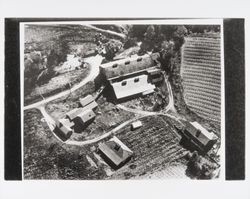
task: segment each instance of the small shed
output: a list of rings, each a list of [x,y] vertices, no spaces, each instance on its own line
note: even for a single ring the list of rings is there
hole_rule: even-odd
[[[129,161],[133,154],[133,152],[124,144],[115,136],[108,141],[104,143],[100,143],[99,146],[99,151],[102,157],[112,168],[117,169],[124,165],[127,161]]]
[[[62,126],[60,127],[56,126],[56,128],[54,130],[55,134],[64,141],[70,138],[70,137],[73,133],[73,130],[70,128],[66,126]]]
[[[137,122],[133,122],[131,125],[131,130],[135,130],[141,127],[142,127],[142,122],[140,121],[135,121]]]
[[[92,95],[87,95],[86,97],[82,98],[79,99],[80,104],[83,108],[84,107],[94,101],[94,99]]]
[[[85,126],[89,125],[95,118],[96,115],[95,114],[91,109],[89,109],[79,114],[75,119],[75,123],[76,125],[81,124],[79,125]]]

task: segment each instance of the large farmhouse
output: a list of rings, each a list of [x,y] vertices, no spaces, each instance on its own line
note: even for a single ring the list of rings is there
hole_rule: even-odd
[[[207,131],[204,127],[197,122],[188,122],[187,121],[186,126],[183,131],[183,136],[196,146],[202,152],[208,152],[213,146],[216,142],[218,138],[213,132],[211,132]]]
[[[159,56],[158,52],[151,55],[147,54],[140,56],[134,55],[134,56],[119,60],[100,65],[100,72],[107,80],[129,74],[134,73],[136,73],[144,71],[149,68],[154,67],[158,64],[157,59]]]
[[[163,80],[163,76],[159,66],[158,60],[159,54],[155,53],[150,55],[148,54],[141,56],[134,55],[134,56],[128,58],[107,63],[100,66],[100,72],[107,82],[109,87],[113,90],[115,98],[118,100],[137,95],[145,95],[153,92],[155,88],[155,84]]]

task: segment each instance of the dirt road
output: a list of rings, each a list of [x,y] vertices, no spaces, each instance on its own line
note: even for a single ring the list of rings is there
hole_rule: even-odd
[[[86,26],[95,30],[99,31],[100,32],[107,33],[108,34],[117,36],[121,38],[121,39],[125,39],[126,37],[126,35],[124,34],[115,32],[110,30],[106,30],[99,28],[96,27],[92,25],[83,25]]]
[[[73,92],[83,86],[87,83],[95,78],[99,73],[99,66],[100,66],[103,59],[103,57],[99,55],[95,55],[97,56],[87,58],[85,61],[86,62],[90,64],[90,71],[89,75],[78,84],[72,87],[71,90],[67,90],[59,93],[50,97],[44,99],[44,100],[28,105],[23,108],[23,110],[27,110],[29,109],[36,108],[47,103],[63,96],[68,95],[72,92]]]

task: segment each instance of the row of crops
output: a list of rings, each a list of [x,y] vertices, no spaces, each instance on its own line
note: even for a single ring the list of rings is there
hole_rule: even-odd
[[[175,135],[176,131],[168,121],[166,117],[149,117],[142,120],[144,126],[136,131],[131,131],[127,130],[117,135],[119,139],[120,139],[134,152],[134,156],[131,161],[113,174],[112,179],[121,179],[125,178],[124,173],[127,178],[135,178],[142,177],[148,174],[157,172],[165,169],[172,165],[176,164],[179,160],[183,158],[187,151],[179,143],[179,138]],[[135,168],[131,169],[134,165]],[[175,174],[178,175],[178,173]]]
[[[220,38],[218,33],[218,37],[189,37],[185,38],[185,42],[182,49],[182,56],[181,75],[183,80],[184,96],[185,101],[189,108],[197,114],[204,118],[218,123],[220,122],[221,98],[221,67],[220,44]]]

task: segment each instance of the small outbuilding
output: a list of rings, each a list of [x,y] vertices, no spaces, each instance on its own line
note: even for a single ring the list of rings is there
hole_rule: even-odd
[[[83,112],[84,111],[89,110],[89,109],[94,110],[96,107],[97,109],[98,104],[94,101],[92,101],[92,102],[88,104],[81,108]]]
[[[66,127],[72,128],[74,125],[74,123],[68,119],[67,118],[63,118],[58,120],[57,119],[56,124],[59,128],[63,126],[68,126]]]
[[[124,144],[115,136],[108,141],[104,143],[100,143],[99,146],[99,152],[104,160],[109,164],[112,168],[117,169],[121,167],[130,160],[133,154],[133,152]]]
[[[142,127],[142,122],[140,121],[135,121],[137,122],[133,122],[131,125],[131,130],[135,130],[141,127]]]
[[[84,107],[94,101],[94,99],[92,95],[87,95],[86,97],[82,98],[79,99],[80,104],[83,108]]]
[[[65,141],[70,138],[70,137],[73,133],[73,130],[70,128],[66,126],[62,126],[60,127],[56,126],[54,130],[54,132],[58,137],[64,141]]]
[[[76,117],[74,121],[76,125],[80,125],[85,127],[91,123],[95,118],[96,115],[95,114],[90,108],[89,110],[87,110],[81,113]]]

